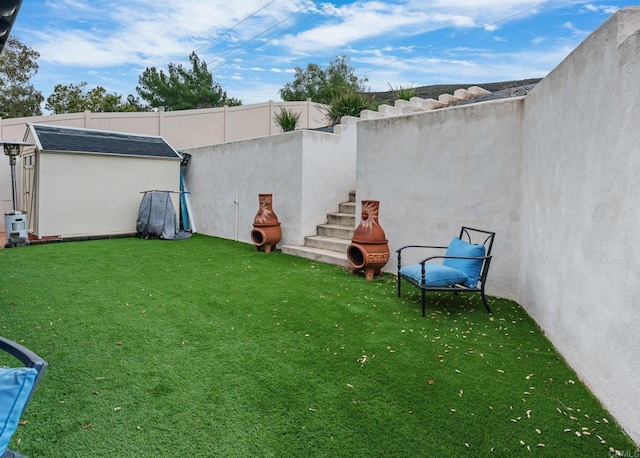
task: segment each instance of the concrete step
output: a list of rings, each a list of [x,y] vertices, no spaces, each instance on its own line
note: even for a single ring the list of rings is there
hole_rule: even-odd
[[[348,214],[355,215],[356,204],[354,200],[349,202],[344,202],[339,204],[339,212],[342,213]]]
[[[356,227],[350,227],[342,225],[329,224],[317,225],[317,235],[323,236],[340,238],[345,239],[351,239],[354,231]]]
[[[355,214],[342,213],[333,213],[327,214],[327,220],[328,224],[341,225],[348,226],[351,228],[355,229]]]
[[[303,246],[294,246],[290,245],[281,247],[282,253],[313,260],[342,267],[349,268],[349,264],[346,253],[318,248]]]
[[[304,246],[329,250],[337,251],[346,253],[347,249],[351,242],[351,239],[346,239],[334,237],[330,237],[318,235],[305,237],[305,242]]]
[[[280,247],[283,253],[347,268],[350,267],[346,253],[356,226],[356,194],[353,190],[349,195],[349,201],[340,203],[338,212],[327,214],[327,223],[317,226],[315,235],[305,237],[304,245],[289,245]]]

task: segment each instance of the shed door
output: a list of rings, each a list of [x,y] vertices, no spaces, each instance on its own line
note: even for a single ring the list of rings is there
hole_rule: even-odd
[[[23,153],[22,158],[23,169],[22,190],[22,208],[26,209],[28,216],[28,232],[35,233],[35,228],[37,227],[37,223],[36,180],[36,152],[34,151]]]

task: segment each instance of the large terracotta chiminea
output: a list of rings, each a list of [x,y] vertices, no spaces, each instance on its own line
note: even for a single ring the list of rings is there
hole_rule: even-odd
[[[388,262],[390,255],[388,244],[384,231],[379,224],[378,217],[379,201],[371,200],[362,200],[362,220],[359,226],[356,228],[352,237],[352,242],[347,249],[347,258],[351,266],[351,272],[354,273],[364,270],[366,280],[372,280],[375,274],[379,274],[382,267]]]
[[[272,204],[272,194],[259,194],[259,209],[255,217],[253,227],[251,234],[251,238],[257,252],[261,247],[267,253],[276,248],[277,243],[281,240],[281,229],[280,224],[276,215],[273,211]]]

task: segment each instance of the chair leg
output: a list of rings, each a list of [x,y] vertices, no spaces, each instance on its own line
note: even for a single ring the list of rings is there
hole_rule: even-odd
[[[401,279],[400,275],[398,275],[397,280],[397,296],[400,297],[401,297]]]
[[[425,315],[425,290],[423,289],[421,289],[421,297],[422,313],[423,318]]]
[[[481,291],[481,295],[483,303],[486,309],[489,314],[493,314],[493,313],[488,304],[488,302],[484,293],[484,291]]]

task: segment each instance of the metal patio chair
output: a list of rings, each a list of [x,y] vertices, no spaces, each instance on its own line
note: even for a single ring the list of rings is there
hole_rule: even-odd
[[[0,457],[5,458],[20,458],[25,456],[7,449],[11,438],[17,428],[20,418],[26,409],[32,397],[34,392],[48,365],[46,361],[32,351],[23,346],[4,337],[0,337],[0,350],[9,354],[20,361],[24,367],[12,368],[0,367]]]
[[[491,252],[496,233],[462,226],[459,236],[454,238],[448,246],[408,245],[396,250],[398,263],[397,289],[398,297],[401,297],[401,285],[403,280],[421,291],[422,316],[425,316],[425,293],[431,291],[461,293],[480,293],[484,305],[488,313],[492,313],[485,295],[485,285],[492,257]],[[426,257],[416,264],[402,266],[402,254],[407,251],[415,249],[426,250],[447,250],[443,255],[434,255]],[[482,242],[474,244],[472,240]]]

